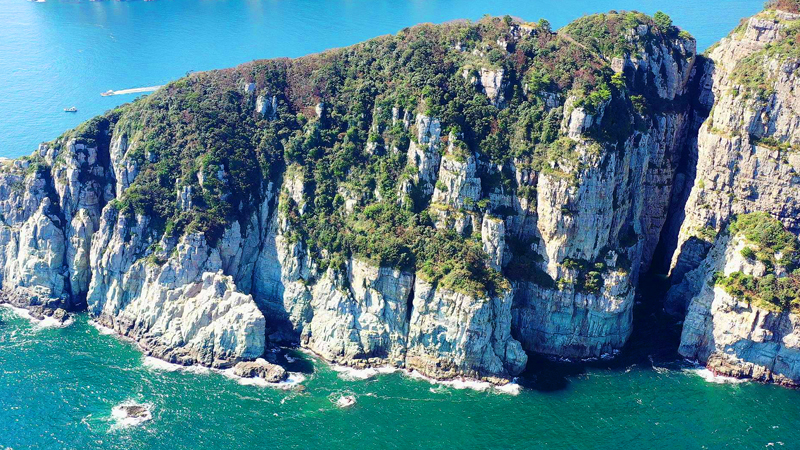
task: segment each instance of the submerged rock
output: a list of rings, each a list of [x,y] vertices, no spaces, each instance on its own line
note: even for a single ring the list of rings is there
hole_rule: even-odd
[[[112,417],[116,422],[117,425],[123,427],[138,426],[152,419],[152,414],[149,405],[128,402],[116,406],[112,408]]]
[[[355,396],[351,395],[343,395],[345,396],[342,396],[336,401],[336,405],[341,408],[347,408],[355,405],[356,404],[356,400]]]

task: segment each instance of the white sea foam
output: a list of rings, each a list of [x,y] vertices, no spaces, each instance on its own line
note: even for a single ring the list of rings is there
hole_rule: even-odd
[[[743,383],[748,381],[747,379],[743,379],[715,374],[710,370],[706,368],[693,368],[691,369],[684,369],[684,372],[690,373],[701,377],[707,382],[719,384],[736,384]]]
[[[336,401],[336,405],[341,408],[347,408],[352,406],[356,404],[356,397],[353,395],[345,395],[341,397]]]
[[[45,316],[43,319],[34,318],[27,309],[17,307],[7,303],[0,303],[0,307],[4,307],[12,311],[17,315],[28,320],[33,324],[40,328],[63,328],[72,325],[74,321],[73,317],[70,317],[66,320],[62,322],[50,317]]]
[[[145,356],[143,360],[143,366],[144,366],[150,369],[171,372],[180,371],[192,373],[203,374],[210,373],[211,369],[207,367],[199,365],[195,365],[185,366],[167,362],[157,358],[149,356]]]
[[[152,419],[152,404],[140,404],[130,400],[126,400],[112,408],[111,416],[115,423],[113,428],[126,428],[140,425]],[[130,415],[128,408],[132,406],[136,406],[144,408],[144,412],[142,414],[134,415]]]
[[[460,378],[452,380],[437,380],[426,376],[416,371],[409,371],[411,372],[404,371],[409,378],[425,381],[435,385],[445,386],[460,390],[466,389],[470,389],[481,392],[488,391],[512,395],[518,395],[521,390],[521,386],[513,381],[504,385],[499,386],[488,382],[464,378]],[[431,391],[435,393],[440,391]]]
[[[505,385],[500,386],[496,386],[494,389],[499,392],[515,396],[521,392],[522,387],[517,383],[513,381]]]
[[[670,372],[670,369],[665,367],[653,366],[652,367],[656,373],[661,374],[666,374]]]
[[[98,332],[102,335],[112,335],[116,334],[116,331],[111,328],[105,326],[101,324],[94,320],[89,320],[88,323],[93,327],[98,330]]]
[[[301,383],[306,379],[303,374],[294,372],[288,372],[286,380],[276,383],[271,383],[260,377],[241,377],[235,374],[232,368],[221,370],[215,369],[214,371],[234,380],[241,385],[255,386],[277,388],[277,389],[288,390]]]
[[[513,395],[517,395],[521,390],[521,386],[513,382],[507,384],[502,386],[498,386],[488,382],[465,378],[460,378],[452,380],[438,380],[426,376],[414,370],[400,369],[388,366],[376,368],[359,369],[327,363],[333,370],[339,373],[339,378],[347,380],[365,380],[381,374],[400,372],[413,379],[423,380],[435,385],[451,387],[455,389],[472,389],[478,391],[485,391],[490,390],[495,392]],[[308,349],[300,348],[298,350],[311,356],[318,359],[323,359]]]
[[[384,367],[361,369],[356,369],[351,367],[336,365],[331,365],[332,369],[337,372],[340,379],[351,381],[356,380],[364,380],[372,378],[380,374],[387,374],[396,372],[400,370],[396,368],[388,366]]]

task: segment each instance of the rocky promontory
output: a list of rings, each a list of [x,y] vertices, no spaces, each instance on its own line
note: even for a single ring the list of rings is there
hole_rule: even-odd
[[[679,315],[689,306],[683,354],[713,363],[726,350],[687,341],[708,341],[710,293],[700,293],[709,273],[729,247],[714,247],[712,238],[740,213],[763,212],[796,233],[794,150],[799,141],[795,68],[799,64],[776,45],[795,37],[795,14],[772,9],[756,17],[705,56],[698,55],[694,39],[662,13],[652,18],[638,12],[615,12],[584,17],[555,32],[545,20],[530,23],[506,17],[437,25],[423,24],[352,46],[300,58],[257,61],[226,70],[194,73],[132,103],[116,108],[41,146],[32,156],[4,162],[0,170],[0,284],[16,306],[88,312],[100,323],[137,341],[148,353],[174,363],[230,368],[237,374],[281,382],[286,372],[260,359],[270,346],[298,344],[334,363],[358,368],[392,366],[439,379],[467,377],[504,384],[525,370],[530,352],[563,358],[594,358],[620,351],[631,335],[634,300],[640,275],[672,258],[674,287],[668,304]],[[749,81],[764,92],[740,88],[738,60],[765,68],[761,78]],[[793,380],[797,374],[772,366],[768,370]]]

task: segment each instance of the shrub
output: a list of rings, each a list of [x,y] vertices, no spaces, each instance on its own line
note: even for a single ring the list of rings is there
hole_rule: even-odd
[[[653,16],[653,20],[655,23],[661,30],[666,31],[670,29],[673,24],[672,20],[670,16],[661,11],[657,11]]]

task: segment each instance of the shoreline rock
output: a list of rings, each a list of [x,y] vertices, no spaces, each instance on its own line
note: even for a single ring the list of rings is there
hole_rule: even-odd
[[[64,302],[58,299],[42,299],[34,290],[17,286],[16,288],[3,288],[0,292],[0,304],[7,303],[13,307],[26,310],[32,318],[40,321],[48,319],[54,320],[57,325],[64,325],[71,319],[71,315],[64,307]]]
[[[282,366],[270,363],[260,357],[254,361],[243,361],[236,364],[232,369],[234,374],[240,377],[249,378],[259,377],[265,380],[269,383],[278,383],[287,379],[288,374]]]

